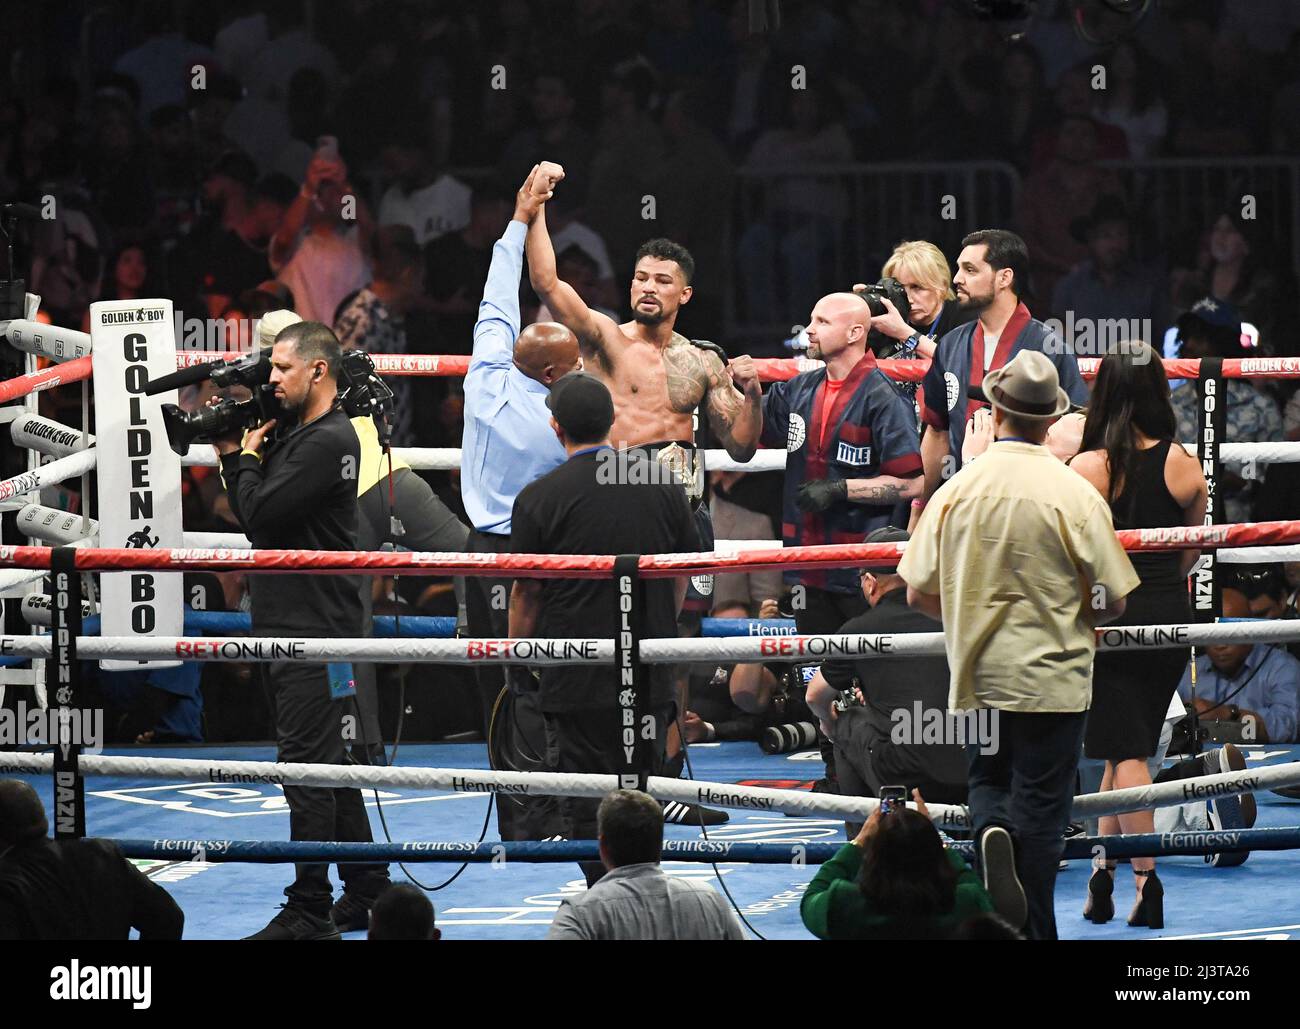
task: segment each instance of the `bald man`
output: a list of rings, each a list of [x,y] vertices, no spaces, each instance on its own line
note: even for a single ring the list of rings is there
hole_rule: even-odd
[[[787,449],[783,510],[783,539],[786,546],[861,542],[873,530],[906,521],[907,504],[922,492],[922,465],[914,412],[879,369],[867,343],[871,314],[864,300],[851,293],[833,293],[816,302],[808,326],[808,357],[826,364],[771,387],[763,401],[763,444]],[[800,633],[832,633],[867,609],[855,569],[785,572],[786,582],[794,589],[794,615]]]
[[[147,878],[124,857],[114,842],[101,839],[50,840],[44,807],[36,791],[24,781],[0,779],[0,940],[126,940],[132,927],[139,931],[141,940],[179,940],[185,917],[177,904],[163,888]]]
[[[572,331],[554,322],[536,323],[520,331],[519,289],[527,230],[550,192],[533,191],[536,167],[518,193],[513,219],[495,246],[474,333],[474,351],[464,383],[465,402],[461,473],[462,499],[473,529],[467,543],[471,552],[500,553],[510,551],[511,516],[515,498],[523,487],[565,462],[566,454],[552,430],[546,400],[552,383],[582,365],[577,340]],[[491,728],[490,751],[495,765],[537,769],[545,753],[544,728],[535,692],[502,690],[507,678],[500,667],[479,670],[485,734]],[[476,637],[506,637],[511,580],[471,577],[467,581],[466,604],[470,633]],[[497,805],[501,839],[540,838],[555,806],[550,798],[509,798],[499,794]],[[518,682],[526,688],[530,675],[516,672]]]

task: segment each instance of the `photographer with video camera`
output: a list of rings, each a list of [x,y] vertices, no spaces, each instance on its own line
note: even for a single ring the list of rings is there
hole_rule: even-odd
[[[361,444],[338,395],[342,350],[332,330],[319,322],[298,322],[281,331],[270,354],[269,391],[278,405],[278,413],[245,433],[233,428],[215,439],[231,507],[255,549],[357,550],[359,521],[356,483]],[[261,666],[274,700],[278,761],[345,764],[345,727],[356,720],[352,666],[348,663],[314,664],[281,661]],[[250,576],[253,632],[265,636],[349,638],[363,635],[359,577],[339,575],[277,574]],[[292,840],[371,842],[370,823],[359,790],[285,786]],[[296,880],[285,890],[289,902],[254,939],[340,939],[332,914],[332,891],[327,864],[298,864]],[[369,906],[389,881],[385,864],[339,864],[346,900]],[[276,406],[264,401],[265,413]]]

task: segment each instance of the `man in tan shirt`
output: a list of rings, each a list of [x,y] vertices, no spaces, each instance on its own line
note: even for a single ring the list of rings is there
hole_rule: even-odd
[[[1050,425],[1070,408],[1053,363],[1041,353],[1026,351],[986,377],[984,389],[993,407],[995,443],[935,493],[916,527],[897,572],[908,582],[908,603],[943,622],[951,679],[948,707],[954,710],[996,709],[992,754],[970,744],[970,806],[982,865],[996,866],[1014,844],[1019,882],[988,883],[1000,912],[1028,908],[1027,933],[1033,938],[1056,939],[1053,893],[1090,700],[1096,626],[1119,617],[1139,580],[1115,535],[1110,512],[1102,496],[1043,446]]]

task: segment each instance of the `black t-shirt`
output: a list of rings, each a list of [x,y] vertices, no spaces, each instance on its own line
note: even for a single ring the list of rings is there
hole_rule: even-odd
[[[357,550],[358,542],[357,472],[361,448],[356,432],[342,409],[337,407],[307,425],[295,428],[265,448],[264,462],[251,455],[239,453],[222,456],[221,465],[231,507],[255,549]],[[254,631],[261,635],[362,637],[361,577],[353,575],[271,573],[248,576]]]
[[[882,744],[891,739],[895,712],[904,712],[911,723],[915,723],[915,705],[919,702],[922,712],[947,711],[950,675],[946,657],[876,657],[856,661],[827,661],[820,667],[824,678],[834,689],[848,690],[856,677],[861,686],[874,739]],[[962,746],[922,743],[911,746],[873,749],[873,763],[883,760],[887,767],[876,767],[881,774],[909,781],[908,776],[945,782],[965,782],[969,768]],[[904,587],[885,594],[875,607],[845,623],[837,632],[844,634],[874,634],[936,632],[939,627],[935,621],[908,606]],[[890,751],[888,758],[878,756],[886,749]]]
[[[696,552],[700,539],[682,485],[656,482],[651,459],[637,450],[620,453],[617,463],[604,464],[615,451],[605,448],[576,453],[563,465],[522,489],[513,507],[511,548],[514,553],[617,555]],[[561,578],[543,580],[540,617],[535,634],[543,638],[613,638],[619,630],[613,576],[597,579]],[[540,699],[544,711],[592,709],[615,703],[619,677],[612,665],[542,668]],[[643,638],[661,638],[677,636],[674,590],[672,579],[643,580]],[[674,697],[670,665],[653,665],[646,668],[652,706],[668,703]],[[606,468],[627,474],[605,475]]]

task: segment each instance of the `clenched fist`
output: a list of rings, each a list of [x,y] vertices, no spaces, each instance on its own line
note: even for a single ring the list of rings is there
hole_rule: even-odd
[[[740,391],[750,398],[761,398],[762,393],[760,379],[753,359],[748,355],[742,355],[728,362],[728,371],[733,382]]]
[[[565,174],[562,166],[556,162],[543,161],[537,167],[533,182],[533,192],[538,195],[546,194],[548,199],[556,184],[563,180]]]
[[[514,219],[530,224],[543,203],[553,195],[551,187],[553,184],[549,178],[541,172],[542,165],[534,165],[522,186],[517,192]],[[559,165],[551,165],[553,169]]]

